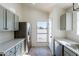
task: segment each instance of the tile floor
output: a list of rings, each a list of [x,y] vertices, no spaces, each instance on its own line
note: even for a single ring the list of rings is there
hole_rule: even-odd
[[[50,49],[47,47],[35,47],[31,48],[28,54],[28,55],[33,56],[52,56]]]

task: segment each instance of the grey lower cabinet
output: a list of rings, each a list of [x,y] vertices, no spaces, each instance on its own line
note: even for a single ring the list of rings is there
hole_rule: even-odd
[[[24,42],[22,42],[18,44],[14,47],[8,51],[4,54],[2,55],[7,56],[19,56],[23,54],[22,50],[23,52],[24,50],[23,51],[24,47]]]
[[[22,43],[21,43],[17,45],[16,48],[16,56],[23,54],[22,53]]]
[[[65,47],[64,48],[64,56],[76,56],[78,55],[69,49]]]
[[[25,52],[25,46],[24,48],[25,44],[24,46],[25,42],[23,40],[22,44],[21,48],[22,46],[22,54],[26,53]]]
[[[56,41],[55,42],[54,46],[55,45],[54,51],[54,55],[57,56],[62,56],[63,54],[63,46]]]
[[[15,51],[15,47],[11,49],[5,53],[5,56],[15,56],[16,55]]]
[[[1,31],[4,30],[5,26],[4,28],[4,25],[5,21],[4,23],[5,17],[5,10],[1,5],[0,7],[0,29]]]
[[[16,56],[24,54],[24,42],[22,42],[16,46]]]

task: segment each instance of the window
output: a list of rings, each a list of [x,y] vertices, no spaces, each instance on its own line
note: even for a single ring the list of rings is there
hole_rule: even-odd
[[[37,22],[37,42],[47,42],[48,35],[47,37],[48,34],[48,30],[47,32],[48,28],[48,23],[45,21],[39,21],[41,22]]]

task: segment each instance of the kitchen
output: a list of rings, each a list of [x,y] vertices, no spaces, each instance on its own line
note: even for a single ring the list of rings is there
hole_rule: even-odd
[[[34,4],[30,3],[0,3],[0,56],[21,56],[25,55],[36,56],[78,56],[79,54],[79,41],[78,37],[79,33],[79,26],[78,21],[79,23],[79,19],[78,15],[79,15],[78,9],[79,11],[78,7],[79,9],[78,3],[38,3]],[[36,50],[36,54],[35,52]]]

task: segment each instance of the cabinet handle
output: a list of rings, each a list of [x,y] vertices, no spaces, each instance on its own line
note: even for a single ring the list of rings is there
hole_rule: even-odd
[[[15,15],[12,16],[14,16],[13,18],[14,22],[13,20],[14,24],[13,22],[14,26],[13,24],[14,27],[14,30],[16,30],[15,26]]]

